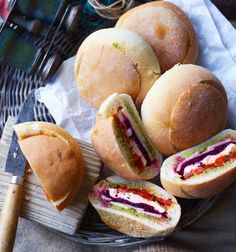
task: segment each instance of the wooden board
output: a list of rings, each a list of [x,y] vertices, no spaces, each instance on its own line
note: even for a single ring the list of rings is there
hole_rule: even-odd
[[[75,234],[79,226],[86,211],[88,200],[88,191],[96,181],[100,174],[102,163],[96,154],[91,144],[79,141],[80,146],[82,151],[85,163],[85,173],[84,182],[80,191],[75,199],[69,207],[60,212],[56,211],[52,204],[46,200],[43,189],[34,173],[26,174],[23,191],[23,200],[21,210],[21,216],[32,221],[38,222],[43,225],[71,235]],[[12,135],[12,126],[15,122],[15,118],[9,117],[4,130],[0,144],[0,207],[1,207],[8,187],[11,175],[3,171]]]

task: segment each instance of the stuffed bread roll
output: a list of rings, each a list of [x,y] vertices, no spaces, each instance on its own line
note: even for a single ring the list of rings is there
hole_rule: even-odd
[[[203,198],[210,197],[222,191],[232,183],[236,178],[236,131],[228,129],[223,131],[201,144],[178,153],[165,160],[161,168],[161,182],[164,188],[173,195],[184,198]]]
[[[123,179],[117,176],[114,176],[100,182],[93,187],[89,194],[89,200],[98,212],[102,220],[110,227],[118,231],[133,237],[148,237],[168,234],[174,230],[180,218],[181,213],[181,209],[175,198],[163,189],[160,187],[149,182],[143,181],[132,181]]]
[[[100,156],[103,162],[116,173],[122,177],[136,180],[153,178],[159,174],[162,158],[160,153],[153,146],[144,130],[140,117],[130,96],[125,94],[113,94],[106,99],[98,111],[96,123],[92,133],[92,142],[96,151]]]

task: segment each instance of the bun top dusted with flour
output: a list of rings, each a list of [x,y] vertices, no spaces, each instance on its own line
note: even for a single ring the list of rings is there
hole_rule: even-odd
[[[227,119],[227,110],[228,110],[226,93],[222,84],[210,71],[202,67],[195,65],[185,64],[187,65],[177,65],[162,75],[155,83],[146,96],[142,105],[141,112],[144,126],[156,148],[166,155],[170,155],[181,150],[186,149],[202,142],[220,131],[225,127]]]
[[[152,48],[150,46],[138,33],[129,30],[116,28],[109,28],[96,31],[86,38],[78,50],[75,63],[75,75],[80,95],[94,107],[98,108],[105,99],[110,95],[114,93],[124,93],[130,95],[134,100],[136,105],[140,106],[146,94],[160,74],[160,70],[159,63]]]
[[[198,47],[196,35],[193,27],[190,21],[184,12],[177,6],[171,3],[164,1],[156,1],[141,5],[130,10],[123,14],[117,22],[116,27],[129,29],[138,32],[151,46],[155,52],[160,64],[162,73],[179,63],[195,63],[198,52]]]

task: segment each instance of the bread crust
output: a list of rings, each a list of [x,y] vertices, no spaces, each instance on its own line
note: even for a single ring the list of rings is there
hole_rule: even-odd
[[[179,98],[172,111],[170,122],[171,126],[169,132],[169,137],[170,141],[177,150],[182,150],[206,140],[211,136],[217,133],[219,129],[223,129],[226,125],[227,117],[222,117],[227,111],[227,102],[222,95],[219,90],[212,86],[207,84],[196,84],[190,86]],[[193,139],[193,132],[195,132]],[[218,111],[216,112],[216,107]]]
[[[93,107],[99,108],[101,104],[110,94],[118,92],[119,93],[127,93],[135,100],[138,95],[140,88],[140,78],[139,74],[130,60],[122,51],[118,50],[114,50],[114,48],[107,48],[101,44],[97,47],[90,45],[86,50],[83,57],[78,61],[74,64],[80,65],[76,69],[76,77],[80,94],[83,98],[89,101]],[[89,55],[93,55],[93,57],[85,56],[89,51]],[[114,62],[118,62],[115,65]]]
[[[198,52],[198,47],[197,38],[191,22],[183,11],[177,6],[171,3],[163,1],[156,1],[144,4],[143,4],[128,11],[121,16],[117,22],[116,27],[131,29],[137,32],[144,37],[147,42],[152,46],[160,63],[161,71],[164,72],[173,66],[178,63],[195,63]]]
[[[130,236],[135,237],[149,237],[165,235],[170,233],[174,230],[174,226],[173,228],[167,228],[164,230],[158,230],[150,227],[139,222],[135,222],[135,221],[127,217],[120,215],[116,214],[114,217],[114,213],[111,213],[107,211],[105,211],[101,209],[96,209],[98,212],[103,222],[109,226],[113,229]]]
[[[129,165],[121,151],[118,144],[114,131],[114,120],[113,116],[108,118],[103,118],[98,121],[93,129],[92,134],[92,143],[96,151],[99,155],[104,163],[117,174],[125,178],[133,180],[137,180],[142,179]]]
[[[38,177],[42,185],[50,199],[57,209],[60,211],[70,204],[73,199],[78,192],[82,183],[84,174],[84,167],[82,154],[79,145],[66,131],[55,125],[49,123],[37,122],[33,122],[32,124],[28,123],[16,125],[15,128],[19,138],[19,144],[24,154],[32,169]]]
[[[162,186],[170,193],[178,197],[190,199],[199,198],[208,198],[213,196],[221,192],[231,185],[235,180],[236,174],[236,166],[222,175],[213,179],[212,180],[197,184],[178,183],[177,181],[169,180],[168,177],[162,175],[162,172],[160,177]]]
[[[179,151],[193,146],[205,140],[220,131],[224,129],[227,119],[227,97],[223,86],[219,80],[210,72],[206,69],[202,67],[194,65],[187,64],[185,65],[176,65],[160,77],[155,83],[146,96],[142,105],[141,112],[144,126],[149,136],[153,143],[159,151],[168,156],[173,154]]]
[[[198,53],[198,43],[196,34],[193,26],[190,20],[187,16],[179,7],[172,3],[165,1],[159,1],[157,2],[151,2],[154,6],[157,4],[166,8],[168,8],[175,12],[186,26],[188,35],[187,50],[183,62],[179,62],[185,64],[195,63],[197,59]]]
[[[236,139],[236,132],[232,130],[224,130],[218,134],[203,143],[198,145],[194,147],[176,154],[172,156],[165,160],[162,166],[160,175],[161,183],[166,190],[170,193],[178,197],[187,198],[206,198],[214,196],[216,194],[221,192],[233,183],[236,179],[236,166],[232,165],[226,170],[218,174],[219,170],[212,171],[211,173],[196,175],[196,180],[191,180],[191,178],[184,180],[180,178],[174,173],[173,169],[176,165],[175,161],[176,157],[181,157],[185,155],[183,154],[188,152],[193,154],[200,151],[203,147],[207,147],[212,145],[212,140],[215,143],[222,141],[228,138]],[[219,139],[215,142],[214,139]]]
[[[110,95],[114,93],[125,93],[130,95],[136,103],[137,106],[140,106],[146,94],[155,81],[160,75],[160,66],[154,52],[149,44],[138,34],[136,32],[125,29],[110,28],[96,31],[86,38],[78,50],[76,57],[74,70],[78,88],[81,96],[86,100],[94,107],[98,108],[105,99]]]

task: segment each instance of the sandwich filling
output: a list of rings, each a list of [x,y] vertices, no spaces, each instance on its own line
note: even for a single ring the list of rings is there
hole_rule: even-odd
[[[213,169],[219,167],[224,166],[226,163],[234,161],[236,158],[236,140],[227,139],[223,141],[212,146],[208,147],[206,151],[192,155],[188,159],[184,159],[174,168],[175,172],[179,174],[182,179],[187,179],[193,176],[198,175],[203,173],[207,170],[209,169]],[[180,159],[180,157],[177,158]]]
[[[110,188],[104,188],[99,192],[99,196],[102,202],[103,206],[117,209],[124,210],[133,210],[129,212],[131,212],[145,215],[146,216],[151,216],[160,219],[168,219],[167,213],[167,209],[172,205],[171,199],[165,199],[158,197],[151,193],[147,190],[142,188],[129,188],[125,185],[118,185]]]
[[[131,165],[137,168],[139,172],[140,173],[144,172],[146,166],[147,167],[151,167],[155,170],[159,169],[159,163],[156,157],[156,155],[153,155],[147,147],[140,139],[128,116],[124,111],[123,107],[118,107],[116,111],[112,115],[114,119],[118,129],[119,133],[124,141],[129,153]]]

